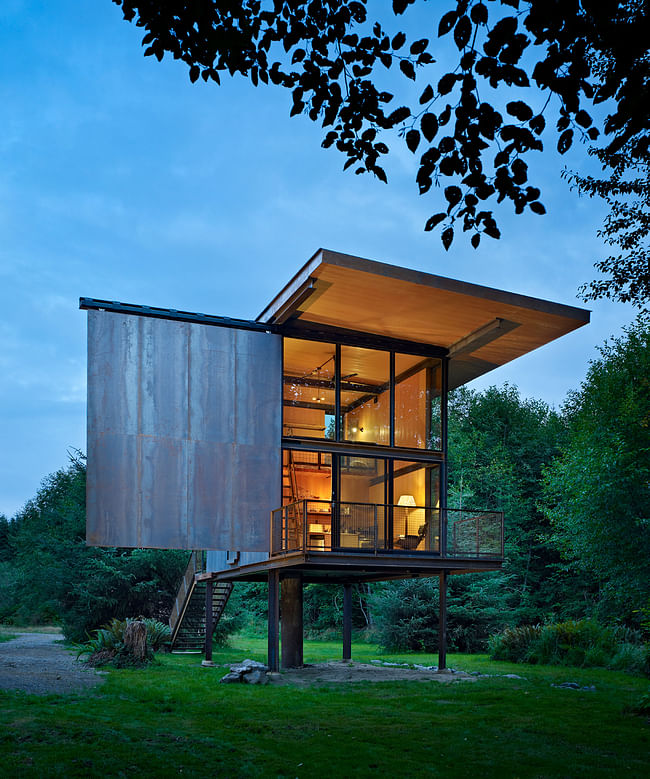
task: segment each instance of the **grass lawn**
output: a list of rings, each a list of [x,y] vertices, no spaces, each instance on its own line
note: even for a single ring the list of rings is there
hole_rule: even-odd
[[[0,643],[6,642],[16,638],[18,633],[28,632],[49,633],[54,633],[61,634],[61,628],[57,626],[47,625],[36,626],[32,625],[28,626],[4,625],[0,625]]]
[[[61,634],[62,632],[61,627],[54,625],[29,625],[25,626],[15,625],[0,625],[0,636],[9,634],[10,635],[18,633],[42,633]]]
[[[463,670],[526,676],[526,681],[499,677],[447,684],[432,682],[360,683],[304,688],[218,684],[222,670],[201,668],[199,655],[161,655],[158,662],[145,671],[110,671],[104,685],[85,694],[44,697],[0,691],[0,753],[4,776],[83,776],[372,777],[560,777],[649,776],[650,726],[645,719],[624,712],[648,689],[648,680],[608,671],[524,666],[490,661],[486,656],[451,655],[449,665]],[[265,640],[239,635],[231,648],[215,650],[214,661],[223,664],[248,657],[264,660]],[[374,659],[435,664],[433,655],[380,655],[372,645],[354,644],[352,657],[360,662]],[[305,662],[340,658],[340,642],[305,643]],[[570,680],[597,686],[595,692],[552,688],[551,684]]]

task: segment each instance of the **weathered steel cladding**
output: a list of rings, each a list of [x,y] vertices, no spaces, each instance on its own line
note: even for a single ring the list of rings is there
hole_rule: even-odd
[[[88,445],[87,542],[92,545],[233,550],[268,553],[269,510],[280,503],[281,375],[281,337],[270,333],[88,310]]]

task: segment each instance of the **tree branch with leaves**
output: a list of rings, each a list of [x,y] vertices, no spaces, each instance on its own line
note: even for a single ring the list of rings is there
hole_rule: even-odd
[[[144,29],[145,54],[162,59],[166,53],[188,65],[190,79],[220,82],[222,74],[240,75],[256,84],[272,84],[291,91],[291,115],[306,114],[325,129],[322,146],[335,148],[346,157],[344,167],[388,181],[383,165],[396,132],[413,154],[419,155],[416,183],[421,196],[439,187],[445,198],[426,222],[425,231],[440,227],[443,246],[448,250],[458,229],[468,233],[472,246],[478,247],[483,236],[500,237],[493,204],[510,201],[516,212],[546,213],[539,188],[528,177],[529,154],[542,151],[549,135],[562,155],[577,138],[595,143],[604,131],[607,154],[615,155],[625,148],[634,160],[648,151],[649,62],[645,3],[635,0],[458,0],[441,13],[432,8],[431,28],[442,42],[424,36],[410,41],[405,31],[389,32],[388,28],[421,0],[393,0],[392,10],[379,19],[367,0],[159,0],[112,0],[121,7],[125,18]],[[381,86],[390,69],[422,87],[413,106]],[[435,61],[436,50],[449,40],[457,65],[446,73]],[[592,118],[593,106],[605,102],[610,111],[599,128]]]

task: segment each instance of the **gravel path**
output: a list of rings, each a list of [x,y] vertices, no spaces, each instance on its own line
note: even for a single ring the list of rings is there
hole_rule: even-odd
[[[74,655],[64,649],[62,644],[56,642],[61,640],[60,634],[28,633],[18,633],[16,640],[0,643],[0,689],[21,690],[34,694],[61,694],[77,692],[96,686],[103,681],[103,674],[92,669],[87,669],[77,662]]]

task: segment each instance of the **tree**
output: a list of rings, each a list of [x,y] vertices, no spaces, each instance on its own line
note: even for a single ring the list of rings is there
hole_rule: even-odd
[[[133,550],[89,547],[85,545],[85,508],[86,474],[84,458],[79,454],[72,457],[69,466],[46,477],[34,499],[30,500],[9,525],[9,544],[14,554],[6,565],[11,576],[11,592],[6,592],[0,618],[27,622],[62,621],[66,638],[78,641],[85,639],[88,632],[115,617],[154,616],[159,618],[169,611],[187,560],[187,554],[182,552],[148,549]]]
[[[500,510],[505,514],[505,562],[501,574],[502,606],[516,611],[520,620],[537,622],[557,608],[556,604],[565,598],[558,592],[564,588],[554,574],[554,567],[559,561],[557,550],[549,547],[543,539],[548,530],[548,523],[538,506],[542,499],[541,483],[543,468],[557,455],[564,436],[564,428],[560,415],[541,401],[521,398],[516,387],[507,384],[477,393],[463,388],[450,394],[449,411],[449,506],[455,508]]]
[[[0,514],[0,562],[6,562],[12,558],[12,551],[9,543],[10,533],[10,527],[8,519],[4,514]]]
[[[565,409],[568,425],[568,438],[559,458],[546,470],[543,510],[553,526],[553,541],[573,568],[587,572],[598,581],[602,594],[603,606],[621,618],[633,618],[633,612],[645,606],[650,594],[650,315],[639,316],[624,336],[602,346],[600,358],[592,362],[582,387],[570,396]]]
[[[640,151],[636,156],[626,145],[620,152],[609,154],[603,150],[593,149],[589,151],[603,163],[603,169],[608,168],[613,171],[607,179],[565,172],[565,176],[578,191],[591,197],[597,196],[604,200],[609,209],[603,228],[598,234],[610,246],[619,248],[620,252],[597,262],[595,266],[605,277],[584,285],[581,290],[585,300],[594,300],[605,297],[642,307],[650,302],[650,153]]]
[[[445,206],[426,221],[425,231],[440,225],[443,247],[450,248],[458,224],[477,248],[483,235],[498,238],[500,234],[490,203],[510,200],[516,212],[545,213],[538,188],[528,181],[529,153],[542,150],[549,117],[557,134],[557,148],[563,155],[577,137],[595,142],[600,132],[589,112],[592,106],[606,101],[611,111],[602,124],[611,155],[626,147],[635,158],[648,150],[648,109],[650,90],[646,11],[644,0],[455,0],[446,11],[432,12],[438,37],[453,41],[456,66],[448,72],[436,67],[434,43],[426,36],[410,41],[404,32],[387,29],[418,0],[392,0],[392,16],[373,17],[366,0],[245,0],[236,4],[219,0],[112,0],[121,7],[125,18],[144,29],[145,54],[162,59],[166,52],[188,65],[191,82],[201,78],[219,83],[223,72],[291,90],[293,103],[291,116],[304,113],[327,129],[322,146],[334,146],[347,157],[344,167],[388,180],[380,162],[389,152],[385,134],[395,129],[411,152],[420,154],[416,183],[421,195],[442,186]],[[388,91],[386,72],[392,68],[408,80],[419,83],[419,98],[409,106]]]

